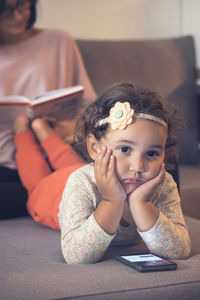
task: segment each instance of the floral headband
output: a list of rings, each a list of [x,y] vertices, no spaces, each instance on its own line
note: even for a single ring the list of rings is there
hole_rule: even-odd
[[[141,113],[136,113],[133,111],[135,110],[130,108],[130,106],[129,102],[116,102],[114,106],[110,110],[110,112],[109,117],[103,119],[97,122],[96,127],[100,126],[106,123],[110,123],[111,127],[113,130],[118,129],[125,129],[128,125],[132,123],[134,117],[135,118],[140,118],[154,121],[161,124],[162,125],[166,128],[168,127],[166,122],[161,119],[158,117],[149,114]]]

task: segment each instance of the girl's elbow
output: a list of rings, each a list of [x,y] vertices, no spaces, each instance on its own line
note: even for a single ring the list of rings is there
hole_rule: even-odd
[[[74,249],[76,248],[70,249],[70,245],[65,245],[65,247],[62,247],[62,250],[63,256],[67,264],[91,264],[97,262],[99,258],[93,255],[88,253],[89,252],[84,251],[84,249],[80,250]]]
[[[165,248],[167,247],[163,247],[158,249],[152,249],[152,252],[157,255],[163,257],[167,258],[168,259],[181,260],[186,259],[190,256],[191,250],[191,245],[189,240],[186,244],[186,242],[177,244],[175,245],[172,243],[171,247]]]
[[[76,255],[76,257],[73,253],[71,254],[69,253],[65,254],[63,253],[64,258],[67,264],[75,265],[76,264],[90,264],[95,262],[91,260],[91,261],[89,260],[85,257],[80,255]]]
[[[189,257],[191,253],[191,242],[189,236],[189,234],[187,238],[187,239],[184,240],[182,244],[182,249],[181,253],[182,251],[181,255],[182,254],[180,259],[185,259],[189,258]]]
[[[182,257],[179,259],[185,259],[189,258],[189,257],[191,253],[191,246],[189,243],[188,246],[183,248],[182,251]]]
[[[169,253],[169,255],[172,259],[176,259],[181,260],[189,258],[189,257],[191,253],[191,246],[189,242],[186,246],[185,243],[183,246],[178,249],[178,251],[176,250],[177,251],[172,251],[172,253]]]

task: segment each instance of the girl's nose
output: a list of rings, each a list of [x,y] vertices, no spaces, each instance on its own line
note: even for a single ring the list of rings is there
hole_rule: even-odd
[[[144,163],[142,158],[140,157],[136,157],[132,158],[132,160],[130,164],[130,168],[128,168],[132,171],[139,173],[144,172]]]

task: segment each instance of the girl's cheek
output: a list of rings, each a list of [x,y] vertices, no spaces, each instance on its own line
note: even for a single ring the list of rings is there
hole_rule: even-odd
[[[127,172],[126,169],[126,165],[125,167],[123,163],[116,155],[115,158],[115,171],[116,175],[119,180],[122,179]]]
[[[157,167],[156,165],[153,170],[153,175],[152,173],[153,177],[154,177],[158,175],[163,162],[162,160],[158,165],[157,163]]]

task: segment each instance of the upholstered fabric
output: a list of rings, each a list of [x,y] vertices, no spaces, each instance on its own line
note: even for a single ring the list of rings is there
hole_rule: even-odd
[[[101,262],[89,265],[69,265],[65,263],[61,253],[60,242],[60,232],[47,228],[36,223],[30,217],[0,221],[0,299],[12,300],[17,299],[41,300],[50,299],[111,299],[115,300],[120,299],[146,299],[150,300],[161,299],[173,300],[182,299],[190,299],[195,300],[199,299],[200,285],[200,220],[185,218],[190,231],[192,244],[192,254],[189,259],[177,261],[178,265],[178,269],[174,271],[161,272],[157,272],[147,274],[139,273],[133,269],[120,263],[114,259],[116,254],[132,253],[140,248],[144,250],[144,245],[141,244],[135,248],[119,247],[111,247]]]

